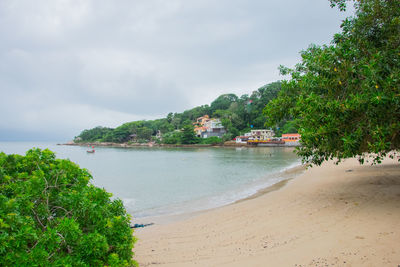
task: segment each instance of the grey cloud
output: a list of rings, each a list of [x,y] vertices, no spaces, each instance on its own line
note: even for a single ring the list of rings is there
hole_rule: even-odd
[[[299,51],[306,48],[310,43],[327,44],[336,31],[344,15],[329,7],[329,1],[314,0],[302,1],[293,0],[275,1],[253,0],[190,1],[186,0],[108,1],[104,0],[72,1],[51,0],[29,1],[2,0],[0,4],[0,88],[0,112],[5,115],[0,121],[1,138],[8,136],[36,136],[52,134],[64,138],[70,138],[84,128],[100,125],[113,126],[128,120],[157,118],[170,112],[180,112],[195,105],[206,104],[222,93],[233,92],[239,94],[249,93],[265,83],[280,79],[277,68],[280,64],[293,65],[299,60]]]

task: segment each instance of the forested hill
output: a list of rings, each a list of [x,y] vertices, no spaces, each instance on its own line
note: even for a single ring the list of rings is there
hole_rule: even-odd
[[[227,129],[227,133],[224,139],[229,140],[240,134],[249,131],[252,125],[255,129],[265,127],[266,117],[263,113],[264,106],[271,100],[276,98],[281,88],[281,82],[277,81],[261,87],[254,91],[250,95],[246,94],[239,97],[234,94],[224,94],[215,99],[210,105],[205,105],[199,106],[181,113],[169,113],[166,118],[151,120],[136,121],[125,123],[115,129],[100,126],[92,129],[82,131],[75,139],[75,142],[113,142],[120,143],[129,141],[134,134],[136,139],[142,142],[152,140],[159,131],[167,137],[177,129],[181,129],[188,125],[192,125],[197,118],[208,114],[211,118],[220,118],[223,126]],[[287,123],[283,122],[281,131],[294,131],[291,121]]]

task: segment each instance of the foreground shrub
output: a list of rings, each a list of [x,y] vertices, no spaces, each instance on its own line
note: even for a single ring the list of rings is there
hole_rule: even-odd
[[[25,156],[0,154],[0,266],[131,266],[136,264],[132,259],[133,254],[132,249],[135,241],[130,226],[130,217],[126,212],[121,200],[110,200],[111,194],[89,183],[91,176],[87,170],[79,168],[76,164],[68,160],[56,159],[54,153],[48,150],[33,149],[28,151]]]

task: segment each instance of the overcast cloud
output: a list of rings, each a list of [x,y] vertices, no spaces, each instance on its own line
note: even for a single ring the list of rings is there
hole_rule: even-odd
[[[65,0],[0,0],[0,115],[0,140],[70,140],[84,129],[101,125],[114,127],[128,121],[163,117],[170,112],[180,112],[198,105],[208,104],[219,95],[225,93],[246,94],[267,83],[281,79],[277,68],[280,64],[292,66],[299,61],[299,52],[311,43],[328,44],[345,16],[336,9],[331,9],[327,0],[283,0],[277,1],[255,0],[94,0],[71,1]]]

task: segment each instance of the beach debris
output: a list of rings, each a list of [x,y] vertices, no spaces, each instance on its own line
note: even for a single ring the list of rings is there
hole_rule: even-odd
[[[354,170],[351,169],[347,169],[349,170],[345,170],[345,172],[352,172]]]
[[[155,223],[150,223],[146,224],[135,224],[132,226],[130,227],[133,228],[141,228],[153,225]]]

